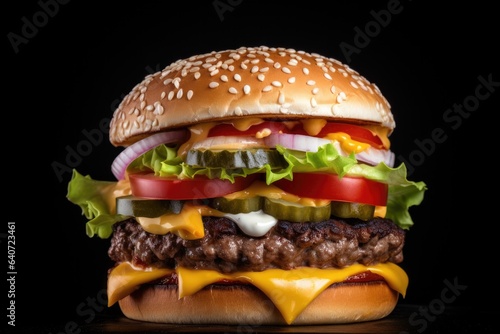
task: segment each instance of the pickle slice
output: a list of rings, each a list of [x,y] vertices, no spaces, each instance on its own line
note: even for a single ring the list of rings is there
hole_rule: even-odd
[[[367,204],[355,203],[332,201],[330,207],[331,205],[331,214],[338,217],[343,218],[358,218],[363,220],[367,220],[374,217],[375,206]]]
[[[130,195],[116,198],[116,210],[118,214],[137,217],[146,217],[151,218],[158,217],[165,214],[171,214],[173,213],[178,214],[182,209],[183,201],[175,200],[158,200],[146,199]]]
[[[220,211],[233,214],[254,212],[262,209],[262,204],[263,198],[258,196],[250,198],[242,199],[235,199],[229,200],[223,197],[214,198],[212,204],[214,208]]]
[[[320,222],[329,219],[331,214],[331,206],[327,205],[319,207],[305,206],[277,199],[273,199],[265,198],[264,202],[263,211],[268,214],[273,216],[278,219],[294,222]]]
[[[231,151],[227,150],[215,151],[207,150],[203,151],[199,150],[191,150],[187,153],[185,162],[189,165],[197,167],[206,167],[232,169],[241,168],[260,168],[267,164],[271,165],[273,167],[282,167],[286,166],[286,162],[281,154],[277,150],[259,149],[251,149],[253,150]]]

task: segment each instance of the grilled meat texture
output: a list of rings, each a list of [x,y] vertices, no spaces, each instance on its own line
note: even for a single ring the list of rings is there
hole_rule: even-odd
[[[117,262],[129,261],[138,267],[150,266],[162,268],[174,268],[178,265],[188,268],[216,270],[225,273],[240,271],[260,271],[273,268],[278,268],[286,270],[304,266],[322,268],[332,268],[343,267],[358,263],[366,265],[387,262],[399,263],[403,261],[403,249],[406,232],[387,219],[377,218],[368,221],[331,219],[317,223],[294,223],[286,221],[280,221],[263,237],[252,237],[243,233],[234,222],[226,218],[210,217],[203,217],[205,236],[197,240],[185,240],[175,234],[157,235],[147,232],[132,218],[115,225],[110,247],[108,253],[111,259]]]

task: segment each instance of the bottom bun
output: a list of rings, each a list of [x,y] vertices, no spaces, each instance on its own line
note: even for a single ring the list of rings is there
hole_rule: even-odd
[[[287,325],[281,314],[271,301],[263,292],[251,285],[210,285],[192,295],[179,299],[176,285],[144,285],[133,293],[119,301],[120,308],[125,316],[131,319],[150,322],[183,324],[270,325]],[[307,306],[299,316],[293,321],[292,325],[327,324],[334,324],[360,322],[380,319],[390,314],[396,306],[399,294],[382,281],[363,283],[346,283],[334,284],[325,290]]]

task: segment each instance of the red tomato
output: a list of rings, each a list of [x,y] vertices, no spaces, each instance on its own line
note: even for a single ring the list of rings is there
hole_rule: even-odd
[[[341,178],[336,174],[320,173],[293,173],[293,182],[282,178],[272,184],[292,194],[302,197],[332,200],[333,201],[339,201],[359,203],[381,206],[386,206],[388,194],[388,185],[386,184],[358,177],[349,177],[345,176]]]
[[[374,148],[381,149],[384,147],[382,142],[380,138],[369,130],[360,126],[349,124],[342,123],[328,122],[316,136],[321,138],[325,137],[330,133],[343,132],[348,134],[354,140],[361,142],[367,143],[374,147]],[[291,133],[297,134],[308,135],[306,131],[301,127],[295,127]]]
[[[192,179],[185,179],[181,180],[176,178],[159,177],[151,173],[138,173],[129,175],[131,190],[133,195],[147,198],[180,200],[199,199],[218,197],[224,196],[234,192],[242,190],[246,188],[255,180],[259,177],[258,174],[252,174],[245,177],[236,177],[234,184],[228,180],[214,179],[210,179],[204,176],[197,176]]]

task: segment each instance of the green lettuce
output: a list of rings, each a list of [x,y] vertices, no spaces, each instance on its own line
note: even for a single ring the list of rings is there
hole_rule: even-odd
[[[108,238],[112,233],[112,226],[116,223],[125,220],[128,216],[116,214],[115,209],[115,197],[114,193],[119,182],[103,181],[94,180],[89,176],[84,176],[74,169],[71,180],[68,185],[67,199],[74,204],[78,205],[82,210],[82,214],[89,220],[86,225],[86,232],[89,237],[97,235],[101,238]]]

